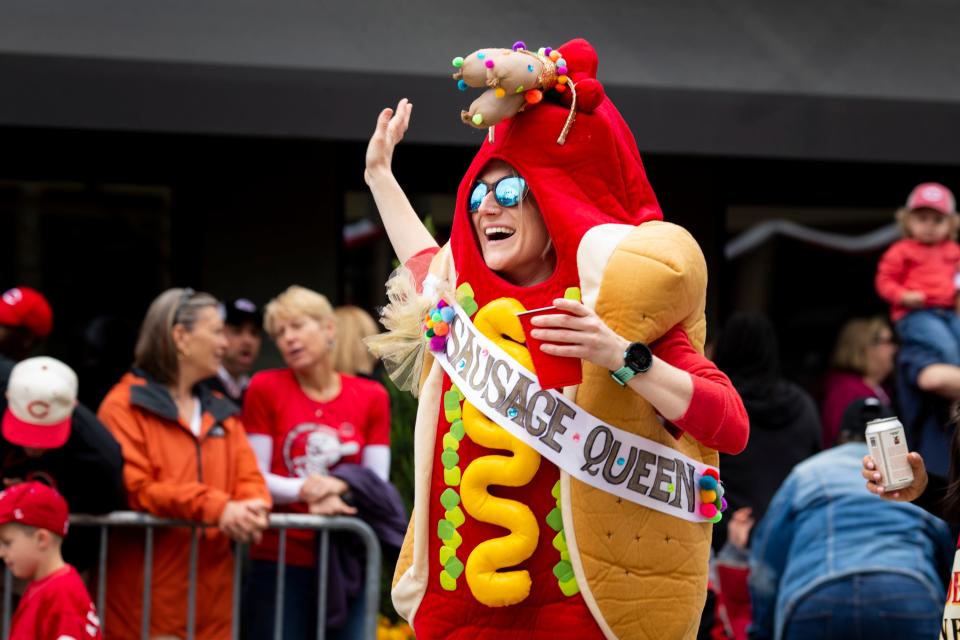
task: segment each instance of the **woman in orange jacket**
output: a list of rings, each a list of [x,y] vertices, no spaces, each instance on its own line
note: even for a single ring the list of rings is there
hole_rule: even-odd
[[[209,526],[200,533],[196,597],[196,638],[215,639],[230,638],[233,564],[230,539],[242,542],[258,541],[269,520],[270,496],[233,404],[196,384],[216,374],[226,345],[215,297],[188,289],[170,289],[156,298],[149,308],[137,342],[134,368],[106,395],[98,415],[120,443],[124,458],[124,482],[131,508],[161,517],[189,520]],[[190,532],[186,529],[157,529],[154,541],[150,635],[186,636]],[[143,533],[119,530],[110,540],[104,638],[132,638],[140,635],[143,576]]]

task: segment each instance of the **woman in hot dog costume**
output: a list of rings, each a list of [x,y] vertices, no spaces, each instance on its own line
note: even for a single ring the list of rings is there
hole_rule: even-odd
[[[387,284],[391,302],[382,315],[388,333],[370,346],[384,358],[395,379],[420,395],[415,432],[415,509],[394,578],[393,601],[420,638],[515,638],[553,640],[599,638],[694,638],[705,597],[711,528],[722,500],[722,483],[717,485],[717,450],[736,454],[747,444],[748,424],[743,405],[728,379],[703,357],[706,266],[698,245],[684,229],[665,222],[644,171],[632,134],[596,79],[597,57],[586,40],[573,40],[557,49],[484,49],[454,61],[457,85],[487,90],[462,115],[463,121],[488,133],[460,185],[450,242],[440,248],[423,226],[391,172],[392,151],[407,129],[412,106],[406,101],[382,112],[367,151],[366,177],[394,249],[404,266]],[[494,346],[458,354],[459,366],[483,375],[482,358],[492,365],[497,348],[528,372],[534,369],[516,313],[553,304],[562,312],[533,320],[544,352],[582,360],[582,383],[563,390],[563,396],[522,395],[528,384],[499,389],[500,416],[467,397],[441,365],[449,337],[459,349],[466,339],[452,335],[468,324]],[[558,468],[540,442],[558,451],[579,448],[587,434],[561,418],[531,420],[525,411],[556,411],[561,406],[645,439],[667,456],[623,448],[588,472],[614,486],[608,491],[575,468]],[[680,505],[683,492],[699,496],[681,518],[614,493],[628,484],[665,505]],[[531,447],[500,426],[507,417],[542,436]],[[593,439],[584,450],[601,450]]]

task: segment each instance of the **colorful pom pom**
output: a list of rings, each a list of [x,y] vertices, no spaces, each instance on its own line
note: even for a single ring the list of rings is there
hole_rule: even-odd
[[[567,64],[566,60],[561,57],[556,60],[557,67],[565,67],[568,65]]]
[[[728,504],[726,500],[726,499],[721,497],[720,500],[721,502],[720,511],[725,512],[727,508]]]
[[[457,88],[461,91],[466,91],[468,87],[467,83],[462,79],[459,79],[457,83]]]
[[[433,338],[436,334],[433,328],[429,328],[426,332],[426,336],[429,340],[429,338]]]
[[[554,88],[557,92],[562,93],[566,91],[567,90],[567,86],[562,84],[557,84]]]
[[[446,337],[439,336],[435,336],[430,339],[429,346],[432,351],[437,352],[441,352],[445,350],[446,345],[447,341]]]
[[[543,95],[541,91],[536,89],[532,89],[525,93],[525,99],[526,103],[531,104],[535,104],[539,103],[543,99]]]
[[[441,309],[441,317],[444,322],[449,323],[452,321],[455,316],[455,313],[452,307],[446,306]]]
[[[715,480],[719,481],[720,477],[718,472],[716,469],[710,468],[704,472],[704,475],[713,477]]]
[[[560,75],[557,79],[558,84],[567,84],[569,80],[568,76],[564,75]]]
[[[472,117],[472,121],[475,125],[480,126],[483,122],[483,117],[481,113],[477,113]]]
[[[561,58],[561,55],[559,51],[553,50],[552,51],[546,55],[551,59],[551,60],[555,62]]]
[[[699,510],[701,515],[705,518],[709,519],[714,517],[718,512],[717,508],[713,504],[709,503],[705,503],[700,506]]]
[[[724,487],[722,483],[718,483],[716,490],[718,497],[723,497],[725,493],[725,491]]]
[[[542,49],[541,50],[543,55],[547,57],[550,57],[553,51],[551,47],[546,47]]]
[[[709,475],[703,475],[699,480],[699,485],[702,490],[715,490],[718,484],[716,479]]]
[[[462,67],[464,62],[464,58],[462,56],[458,56],[452,59],[452,66],[456,68],[460,68]]]
[[[506,93],[505,89],[501,88],[503,87],[497,87],[499,88],[495,89],[495,94],[497,98],[501,98],[505,97]]]
[[[431,314],[431,319],[434,324],[438,323],[442,321],[442,317],[439,311],[433,311]]]
[[[568,68],[565,66],[558,66],[557,71],[558,74],[565,75],[568,73]]]
[[[526,49],[526,44],[522,41],[518,41],[513,44],[512,49],[514,51],[522,50]]]
[[[711,490],[701,490],[701,501],[705,503],[713,503],[717,500],[717,496],[715,491]],[[434,328],[438,335],[442,335],[439,332],[439,326]]]
[[[722,518],[722,514],[718,511],[713,517],[708,520],[710,523],[714,524],[718,523]]]
[[[495,65],[494,61],[489,59],[485,61],[485,65],[488,69],[492,69]]]
[[[445,300],[441,299],[437,302],[436,308],[441,310],[449,306],[446,302]]]
[[[436,336],[446,336],[449,332],[449,326],[446,322],[441,322],[435,326],[433,330]]]

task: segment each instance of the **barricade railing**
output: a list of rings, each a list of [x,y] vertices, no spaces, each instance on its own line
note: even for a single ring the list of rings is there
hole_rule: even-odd
[[[379,601],[381,558],[379,542],[372,528],[360,519],[341,516],[319,516],[304,514],[270,514],[269,528],[278,530],[279,544],[274,635],[275,640],[282,639],[287,533],[289,529],[313,530],[318,532],[319,540],[318,564],[317,639],[325,639],[329,540],[330,531],[344,531],[356,534],[364,544],[366,552],[363,638],[375,639]],[[110,622],[104,617],[107,594],[107,557],[109,550],[108,532],[112,528],[145,528],[141,640],[149,640],[152,596],[153,548],[154,529],[159,528],[187,528],[191,530],[191,543],[189,555],[187,604],[187,640],[195,640],[197,571],[200,530],[212,526],[188,521],[160,518],[137,512],[122,511],[99,516],[73,514],[70,518],[71,526],[96,527],[100,528],[96,603],[97,611],[103,620],[105,631]],[[235,640],[240,637],[241,571],[247,545],[233,542],[235,553],[233,576],[232,636]],[[13,578],[9,570],[4,569],[2,637],[7,638],[10,630]]]

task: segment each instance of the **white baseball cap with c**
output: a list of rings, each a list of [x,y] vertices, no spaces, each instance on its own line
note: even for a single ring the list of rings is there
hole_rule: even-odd
[[[49,449],[61,447],[69,438],[72,414],[77,402],[78,378],[71,368],[58,360],[48,357],[34,357],[20,362],[12,368],[7,390],[8,406],[2,420],[2,434],[9,442],[24,447]]]

